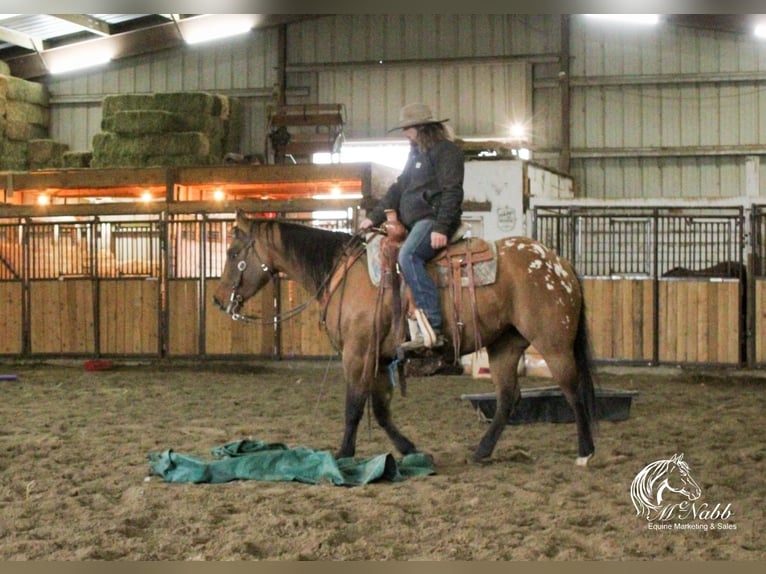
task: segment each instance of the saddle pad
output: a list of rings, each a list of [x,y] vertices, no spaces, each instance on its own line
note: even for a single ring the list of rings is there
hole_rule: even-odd
[[[496,248],[494,242],[488,242],[493,257],[488,260],[474,263],[474,286],[490,285],[495,282],[497,274],[497,265]],[[381,242],[382,236],[377,234],[367,242],[367,260],[369,276],[374,286],[379,287],[381,279]],[[438,266],[430,262],[427,266],[428,271],[435,279],[438,287],[445,288],[449,285],[450,268],[445,266]],[[461,283],[464,288],[468,286],[467,269],[464,265],[461,269]]]

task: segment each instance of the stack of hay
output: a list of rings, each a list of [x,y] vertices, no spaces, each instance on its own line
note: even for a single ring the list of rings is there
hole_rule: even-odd
[[[225,153],[238,152],[242,126],[240,101],[235,98],[204,92],[113,95],[105,97],[102,104],[102,131],[93,137],[93,158],[90,167],[135,167],[209,165],[222,163]]]
[[[65,144],[61,144],[47,138],[50,121],[49,96],[45,85],[10,76],[10,67],[4,62],[0,62],[0,169],[11,170],[22,170],[61,166],[62,155],[68,148]]]

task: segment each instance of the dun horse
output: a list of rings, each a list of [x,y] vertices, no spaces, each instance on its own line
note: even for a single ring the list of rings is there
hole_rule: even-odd
[[[345,430],[337,457],[347,457],[355,455],[357,432],[367,401],[371,399],[372,413],[399,452],[406,454],[417,452],[414,444],[400,432],[392,420],[390,404],[394,392],[386,369],[368,369],[370,353],[383,364],[396,358],[397,339],[394,334],[391,289],[387,289],[376,319],[377,290],[369,276],[365,253],[351,258],[349,246],[359,242],[359,237],[286,222],[249,219],[240,210],[234,226],[221,281],[213,297],[216,304],[237,318],[242,304],[266,285],[275,274],[282,272],[314,294],[325,307],[327,332],[335,347],[341,351],[346,388]],[[578,438],[578,465],[586,465],[594,450],[592,423],[595,418],[595,395],[590,367],[581,285],[571,265],[541,244],[529,238],[515,237],[496,241],[497,271],[495,283],[475,288],[476,315],[467,303],[457,321],[450,297],[442,296],[444,334],[454,343],[459,336],[461,353],[471,353],[481,345],[487,348],[491,376],[498,396],[495,415],[474,453],[474,461],[490,457],[520,395],[516,370],[524,350],[532,344],[543,356],[555,380],[574,411]],[[469,301],[469,289],[463,286],[462,301]],[[479,325],[473,324],[475,314]]]

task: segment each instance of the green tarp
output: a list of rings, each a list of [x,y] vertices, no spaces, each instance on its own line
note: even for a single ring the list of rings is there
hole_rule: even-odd
[[[172,449],[148,454],[151,474],[161,476],[166,482],[207,483],[220,483],[236,480],[293,481],[314,484],[322,482],[330,482],[336,485],[355,486],[369,483],[377,480],[398,481],[408,477],[434,474],[432,462],[428,456],[419,453],[408,455],[398,461],[389,453],[362,460],[351,458],[336,459],[327,451],[316,451],[305,447],[289,448],[285,444],[248,440],[240,440],[213,448],[211,452],[216,460],[206,461],[194,456],[176,453]]]

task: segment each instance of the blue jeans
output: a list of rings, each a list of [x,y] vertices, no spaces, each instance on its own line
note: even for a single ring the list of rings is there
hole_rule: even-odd
[[[426,270],[425,263],[435,256],[436,252],[431,246],[431,234],[434,224],[433,220],[426,219],[415,222],[400,250],[398,260],[400,269],[412,293],[415,305],[423,310],[432,328],[436,331],[441,331],[442,319],[440,301],[438,289]]]

